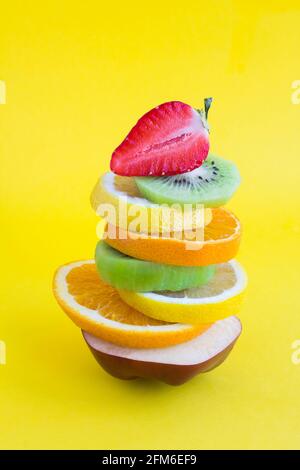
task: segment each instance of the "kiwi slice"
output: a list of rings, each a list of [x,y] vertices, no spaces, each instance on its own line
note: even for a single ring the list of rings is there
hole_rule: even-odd
[[[159,204],[175,204],[195,204],[197,203],[202,204],[206,207],[218,207],[224,205],[232,196],[240,184],[240,177],[238,169],[234,163],[214,155],[210,154],[201,166],[190,172],[172,176],[156,177],[136,177],[135,181],[141,194],[149,200]]]
[[[179,291],[185,289],[199,286],[207,283],[214,276],[215,270],[215,265],[197,267],[177,266],[161,264],[148,261],[139,260],[128,256],[114,249],[103,241],[97,243],[95,256],[96,266],[101,278],[109,284],[118,289],[123,289],[138,292],[144,292],[168,290],[169,291]]]

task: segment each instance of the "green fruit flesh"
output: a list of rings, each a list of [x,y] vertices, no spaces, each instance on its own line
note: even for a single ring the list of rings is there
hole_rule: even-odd
[[[190,172],[173,176],[155,177],[136,177],[135,181],[141,194],[149,200],[159,204],[202,204],[206,207],[218,207],[224,205],[232,196],[240,184],[240,177],[239,172],[235,164],[229,161],[210,154],[200,167]]]
[[[101,278],[106,282],[116,288],[139,292],[146,292],[166,290],[173,291],[179,291],[185,289],[199,286],[207,283],[214,276],[215,270],[215,265],[196,267],[174,266],[139,260],[128,256],[112,248],[103,241],[97,243],[95,256],[96,266]]]

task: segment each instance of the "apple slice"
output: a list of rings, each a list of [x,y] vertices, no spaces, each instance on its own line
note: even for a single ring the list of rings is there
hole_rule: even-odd
[[[157,379],[171,385],[178,385],[182,384],[198,374],[209,371],[221,364],[229,354],[241,332],[241,323],[237,317],[232,316],[222,320],[218,321],[203,333],[195,338],[179,345],[154,349],[136,349],[123,347],[107,342],[84,331],[82,332],[86,342],[97,361],[108,373],[117,378],[127,380],[141,377],[146,378]]]

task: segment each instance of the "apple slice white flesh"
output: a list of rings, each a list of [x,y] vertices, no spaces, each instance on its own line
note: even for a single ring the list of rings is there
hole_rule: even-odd
[[[180,385],[196,375],[211,370],[221,364],[229,354],[241,332],[241,321],[236,317],[232,316],[222,320],[218,321],[202,334],[190,341],[166,348],[148,349],[139,349],[127,348],[112,344],[83,331],[84,338],[94,356],[100,365],[109,373],[115,377],[122,379],[134,379],[139,377],[157,379],[172,385]]]

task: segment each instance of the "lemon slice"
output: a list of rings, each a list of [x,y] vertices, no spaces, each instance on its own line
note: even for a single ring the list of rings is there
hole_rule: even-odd
[[[216,321],[227,317],[239,313],[244,290],[247,284],[247,277],[241,265],[235,259],[231,261],[217,265],[215,277],[204,285],[197,288],[192,288],[176,292],[169,291],[142,293],[119,290],[120,296],[126,303],[147,316],[164,321],[195,324],[212,323]]]
[[[183,212],[179,205],[176,207],[152,203],[141,196],[133,178],[118,176],[111,172],[107,172],[98,181],[91,195],[91,204],[96,213],[112,225],[135,232],[142,232],[154,234],[159,233],[181,231],[187,227],[191,229],[201,228],[210,223],[212,219],[212,211],[208,208],[197,209],[192,207],[186,209],[183,216]]]

